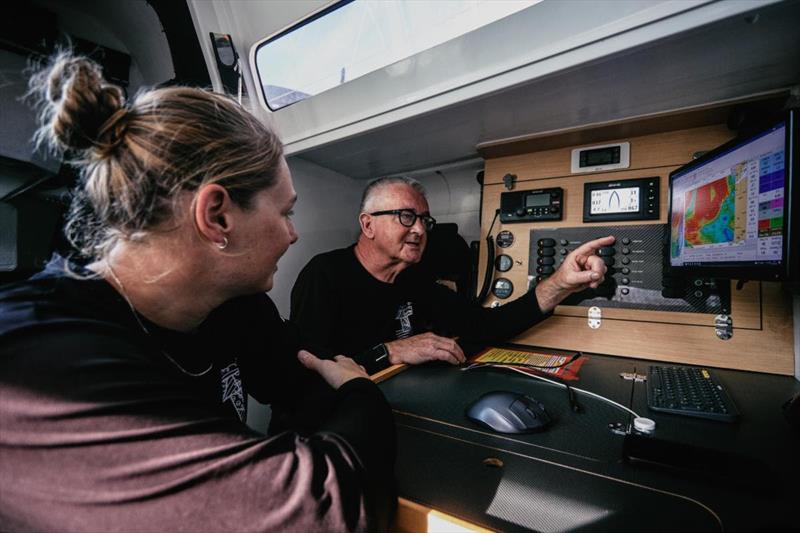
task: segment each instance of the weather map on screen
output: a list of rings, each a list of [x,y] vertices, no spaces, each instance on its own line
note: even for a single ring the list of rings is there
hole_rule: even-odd
[[[689,247],[700,246],[711,244],[728,243],[744,239],[745,235],[743,224],[736,226],[736,173],[730,175],[686,192],[684,203],[685,207],[684,218],[685,233],[684,237],[685,245]],[[740,187],[746,188],[746,180]]]
[[[670,264],[674,266],[709,264],[733,264],[739,262],[778,263],[782,259],[783,231],[785,126],[780,126],[733,148],[702,164],[673,174],[671,186],[670,247]]]

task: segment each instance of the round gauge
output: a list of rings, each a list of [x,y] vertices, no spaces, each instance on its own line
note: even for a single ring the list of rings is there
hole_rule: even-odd
[[[513,291],[513,284],[509,279],[505,278],[496,279],[492,288],[492,292],[497,298],[504,299],[509,297]]]
[[[500,248],[506,248],[512,245],[514,241],[514,234],[507,230],[502,230],[504,231],[499,232],[497,236],[496,243]]]
[[[495,260],[495,269],[501,272],[505,272],[511,269],[513,265],[513,261],[511,257],[505,254],[500,254],[502,255],[497,256]]]

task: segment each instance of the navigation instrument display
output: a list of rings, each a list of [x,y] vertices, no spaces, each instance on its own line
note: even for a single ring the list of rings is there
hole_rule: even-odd
[[[604,222],[630,220],[657,220],[660,216],[660,179],[657,175],[652,177],[626,179],[598,182],[587,181],[584,185],[583,210],[583,222]]]
[[[640,187],[626,187],[628,188],[592,190],[591,195],[590,213],[593,215],[635,212],[639,212],[639,201]]]

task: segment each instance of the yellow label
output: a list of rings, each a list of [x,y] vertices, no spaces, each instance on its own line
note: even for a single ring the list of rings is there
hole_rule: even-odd
[[[524,364],[540,366],[554,366],[564,363],[568,358],[564,356],[531,352],[516,351],[512,350],[497,348],[492,348],[477,358],[474,362],[485,363]]]

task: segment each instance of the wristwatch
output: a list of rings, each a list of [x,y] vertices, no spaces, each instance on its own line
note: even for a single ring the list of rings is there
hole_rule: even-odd
[[[380,363],[388,365],[388,360],[389,352],[385,344],[381,343],[374,346],[367,351],[368,357],[376,363]]]

